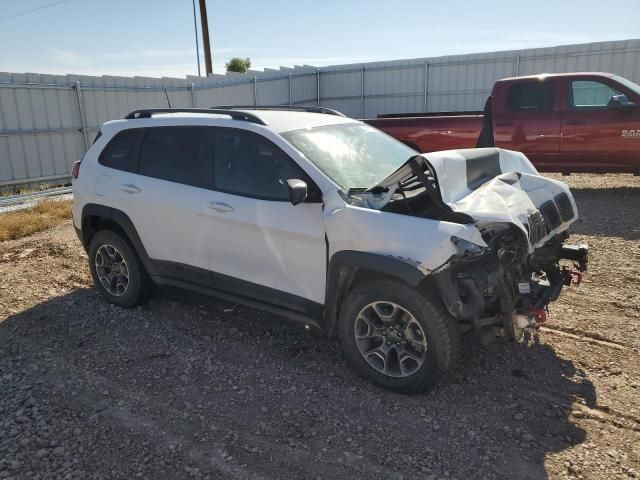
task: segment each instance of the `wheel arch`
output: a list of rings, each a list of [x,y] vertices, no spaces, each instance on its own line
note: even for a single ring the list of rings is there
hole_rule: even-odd
[[[406,259],[374,253],[346,250],[335,253],[330,259],[327,272],[327,285],[325,297],[325,309],[323,321],[326,332],[330,337],[336,336],[339,314],[342,303],[349,292],[357,285],[365,281],[383,278],[398,280],[407,285],[408,288],[416,288],[428,278],[419,270],[415,264]]]
[[[122,235],[126,241],[128,241],[140,259],[148,274],[153,277],[156,273],[150,260],[145,248],[131,219],[123,212],[115,208],[96,204],[88,204],[83,207],[81,218],[81,240],[86,252],[88,251],[91,240],[98,231],[105,230],[112,230]]]

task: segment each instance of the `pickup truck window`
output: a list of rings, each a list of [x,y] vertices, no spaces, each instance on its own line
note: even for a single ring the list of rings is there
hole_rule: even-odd
[[[541,82],[537,81],[516,83],[509,88],[506,102],[507,110],[512,112],[521,111],[549,111],[553,110],[554,98],[554,92],[553,83],[549,82]]]
[[[611,97],[620,93],[606,84],[597,81],[587,80],[577,80],[571,82],[571,107],[574,109],[605,109]]]

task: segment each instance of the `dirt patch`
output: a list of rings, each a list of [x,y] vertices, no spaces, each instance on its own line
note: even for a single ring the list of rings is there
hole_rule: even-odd
[[[32,207],[16,211],[0,214],[0,241],[4,241],[21,238],[57,225],[63,221],[71,218],[71,200],[52,200],[40,201]]]
[[[273,315],[177,290],[159,290],[147,306],[127,311],[105,303],[91,287],[85,257],[69,221],[36,235],[0,244],[0,478],[228,478],[232,479],[369,478],[373,479],[444,478],[532,479],[545,478],[637,478],[640,468],[640,293],[635,270],[639,263],[640,181],[639,177],[577,175],[561,179],[572,184],[583,218],[576,226],[575,241],[591,244],[590,272],[579,289],[567,290],[553,306],[547,327],[527,345],[496,344],[483,349],[466,342],[460,367],[449,380],[429,394],[404,396],[376,388],[350,371],[336,342],[291,326]]]

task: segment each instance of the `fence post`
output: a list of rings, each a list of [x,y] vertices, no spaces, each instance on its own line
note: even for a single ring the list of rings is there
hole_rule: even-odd
[[[76,81],[73,87],[76,92],[78,107],[81,123],[81,131],[83,136],[83,140],[85,148],[85,153],[90,147],[89,143],[85,111],[84,99],[81,90],[81,86],[79,81]]]
[[[424,108],[425,112],[428,112],[428,90],[429,68],[429,63],[425,61],[424,72]]]
[[[289,106],[291,106],[293,105],[292,86],[292,76],[290,72],[288,74],[288,80],[289,100]]]
[[[363,65],[361,68],[361,118],[364,119],[365,117],[365,69]]]
[[[514,72],[514,76],[518,76],[519,75],[520,65],[520,55],[517,55],[515,59]]]
[[[257,106],[258,104],[257,84],[257,78],[255,75],[253,78],[253,85],[254,101],[254,105]]]
[[[320,71],[318,68],[316,71],[317,95],[317,106],[320,106]]]
[[[195,108],[196,108],[197,104],[196,102],[195,87],[195,83],[191,83],[190,89],[191,93],[192,107]]]

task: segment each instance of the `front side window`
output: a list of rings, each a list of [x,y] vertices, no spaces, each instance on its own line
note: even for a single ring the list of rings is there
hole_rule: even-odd
[[[148,129],[142,140],[140,152],[139,174],[173,182],[195,186],[203,186],[205,182],[204,176],[202,172],[200,158],[203,138],[205,129],[201,127],[179,127],[154,127]]]
[[[619,92],[605,84],[597,81],[585,80],[571,81],[571,107],[577,109],[602,109],[606,108],[612,96],[620,94]]]
[[[523,111],[552,111],[554,100],[554,84],[549,81],[542,82],[540,81],[527,82],[515,83],[509,89],[507,95],[507,110],[512,112]]]
[[[344,190],[363,189],[372,187],[387,177],[417,153],[412,149],[384,133],[368,125],[357,123],[347,123],[316,127],[285,132],[281,135],[297,149],[301,152],[323,172]]]
[[[291,179],[306,179],[300,168],[281,150],[265,138],[253,132],[230,128],[216,128],[213,156],[214,172],[214,189],[229,193],[275,201],[289,201],[289,195],[286,180]]]
[[[140,135],[144,133],[143,129],[131,129],[125,130],[118,133],[112,138],[99,156],[99,163],[107,167],[130,172],[135,172],[137,169],[137,146]]]

